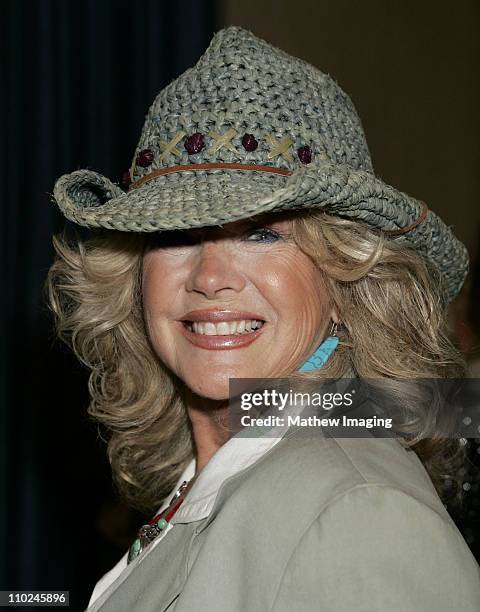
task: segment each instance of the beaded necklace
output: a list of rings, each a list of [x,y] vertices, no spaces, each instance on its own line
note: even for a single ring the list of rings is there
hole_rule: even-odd
[[[185,496],[185,490],[192,482],[194,478],[189,481],[183,481],[171,499],[168,507],[156,515],[146,524],[141,527],[138,532],[137,537],[129,549],[127,564],[128,564],[141,554],[152,541],[157,538],[160,533],[165,530],[170,521],[184,500]]]

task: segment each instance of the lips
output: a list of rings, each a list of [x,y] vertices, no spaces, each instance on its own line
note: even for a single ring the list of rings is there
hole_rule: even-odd
[[[246,347],[253,343],[262,333],[265,326],[265,319],[258,314],[252,312],[211,309],[209,310],[202,310],[190,311],[178,321],[176,322],[182,335],[193,345],[207,350],[227,350]],[[188,324],[197,321],[217,323],[252,319],[263,321],[264,325],[260,328],[243,334],[212,335],[195,333]]]
[[[253,343],[263,332],[265,325],[259,329],[245,334],[235,335],[207,335],[195,333],[188,328],[183,322],[178,321],[179,330],[190,343],[200,348],[208,350],[226,350],[246,347]]]
[[[202,321],[215,323],[224,321],[227,322],[238,320],[247,320],[252,319],[265,321],[265,318],[261,315],[256,313],[244,311],[210,309],[208,310],[196,310],[186,313],[179,321],[189,322]]]

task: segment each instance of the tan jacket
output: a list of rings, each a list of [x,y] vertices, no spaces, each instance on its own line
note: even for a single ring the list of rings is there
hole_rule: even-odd
[[[287,612],[315,611],[338,612],[480,612],[480,568],[440,500],[423,466],[413,451],[405,451],[395,439],[340,439],[299,435],[298,430],[291,432],[247,467],[226,478],[217,491],[207,517],[199,519],[184,501],[185,511],[152,551],[97,600],[95,609],[104,612]]]

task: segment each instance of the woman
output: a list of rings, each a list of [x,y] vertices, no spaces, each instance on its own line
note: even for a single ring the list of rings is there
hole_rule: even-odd
[[[293,381],[365,377],[390,380],[463,376],[465,364],[445,334],[445,305],[457,295],[467,272],[467,252],[441,220],[422,203],[375,178],[361,124],[349,98],[330,77],[241,29],[232,27],[219,31],[198,63],[159,93],[150,110],[126,182],[127,192],[95,172],[81,170],[58,179],[54,197],[68,220],[103,231],[84,241],[53,240],[58,254],[47,283],[59,334],[91,370],[89,413],[109,431],[108,452],[118,489],[132,505],[156,514],[115,567],[97,583],[89,610],[263,611],[268,610],[478,610],[480,606],[480,569],[442,504],[447,478],[451,485],[462,449],[458,439],[438,439],[422,403],[411,403],[402,438],[342,438],[298,435],[295,429],[274,430],[274,436],[232,435],[228,415],[229,379],[287,377]]]

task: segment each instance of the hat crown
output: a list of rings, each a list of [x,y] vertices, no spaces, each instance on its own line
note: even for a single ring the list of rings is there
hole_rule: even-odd
[[[412,247],[442,274],[441,292],[450,302],[461,288],[468,269],[468,252],[443,222],[421,202],[385,183],[375,176],[360,120],[350,99],[331,77],[302,60],[291,56],[239,27],[229,27],[216,34],[207,50],[197,63],[160,92],[148,112],[129,176],[125,173],[123,182],[126,192],[102,175],[89,170],[79,170],[60,177],[55,184],[54,196],[65,216],[81,225],[139,232],[163,231],[224,224],[267,212],[298,209],[321,209],[330,214],[361,221]]]
[[[216,33],[206,51],[194,67],[187,70],[159,93],[149,109],[131,169],[132,179],[137,180],[155,170],[178,165],[219,162],[264,165],[294,171],[323,153],[336,163],[346,164],[354,169],[374,172],[362,125],[350,98],[331,77],[303,60],[292,56],[239,27],[231,26]]]

